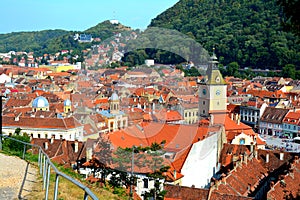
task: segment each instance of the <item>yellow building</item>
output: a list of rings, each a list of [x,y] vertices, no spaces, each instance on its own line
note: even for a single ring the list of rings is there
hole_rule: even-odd
[[[40,65],[39,68],[47,68],[51,70],[53,72],[61,72],[65,71],[65,72],[69,70],[80,69],[79,65],[56,65],[58,66],[54,65],[53,66],[51,65]]]

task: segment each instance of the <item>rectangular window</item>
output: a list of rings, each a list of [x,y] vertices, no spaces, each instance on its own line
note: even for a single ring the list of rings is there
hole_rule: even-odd
[[[148,188],[148,179],[146,178],[144,178],[143,181],[144,188]]]
[[[240,138],[239,143],[240,145],[244,145],[245,143],[245,138]]]
[[[205,105],[205,101],[203,101],[203,105]]]

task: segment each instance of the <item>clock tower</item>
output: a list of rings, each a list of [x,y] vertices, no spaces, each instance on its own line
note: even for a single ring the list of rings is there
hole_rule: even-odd
[[[200,119],[205,118],[209,118],[211,124],[224,124],[225,117],[227,109],[227,94],[226,96],[227,90],[227,86],[218,68],[218,60],[214,52],[210,59],[209,64],[207,70],[206,76],[201,80],[199,88],[199,111],[198,111]]]

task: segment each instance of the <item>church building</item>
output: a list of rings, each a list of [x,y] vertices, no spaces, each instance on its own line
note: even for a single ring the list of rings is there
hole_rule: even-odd
[[[103,110],[99,111],[99,114],[103,116],[108,127],[109,132],[110,131],[114,131],[118,129],[125,128],[128,126],[128,118],[126,114],[120,110],[120,101],[119,97],[116,92],[115,93],[114,91],[109,100],[109,110]]]

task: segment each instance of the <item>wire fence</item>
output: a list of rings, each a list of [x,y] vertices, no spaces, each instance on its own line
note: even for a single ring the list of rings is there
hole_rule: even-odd
[[[38,164],[39,172],[42,177],[43,185],[43,191],[45,191],[45,199],[47,200],[49,196],[50,175],[51,171],[54,172],[55,176],[54,191],[54,200],[58,200],[59,188],[59,184],[60,178],[63,178],[71,182],[79,188],[83,190],[83,198],[84,200],[88,200],[90,198],[89,197],[94,200],[98,200],[98,196],[97,198],[94,193],[86,186],[74,179],[58,170],[54,164],[53,164],[48,156],[43,150],[40,146],[33,144],[28,143],[11,137],[0,134],[0,150],[5,147],[3,143],[1,138],[5,139],[6,140],[11,140],[15,142],[19,143],[23,145],[23,150],[21,151],[19,156],[24,160],[26,160],[26,157],[28,148],[32,149],[36,149],[38,152]]]

